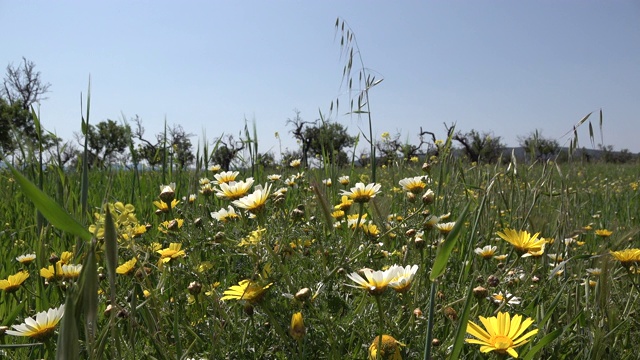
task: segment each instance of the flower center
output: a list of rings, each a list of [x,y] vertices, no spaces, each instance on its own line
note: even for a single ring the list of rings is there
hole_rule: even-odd
[[[508,337],[503,335],[496,335],[492,340],[492,342],[494,346],[498,352],[502,353],[507,352],[505,351],[510,348],[514,345],[513,344],[512,340]]]

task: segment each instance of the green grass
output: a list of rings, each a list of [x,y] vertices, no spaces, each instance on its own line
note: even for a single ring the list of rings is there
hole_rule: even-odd
[[[594,164],[553,164],[519,165],[515,172],[502,165],[476,165],[445,156],[431,166],[429,186],[436,194],[433,204],[423,205],[420,194],[411,201],[397,183],[403,178],[424,175],[420,164],[406,162],[379,168],[376,175],[383,191],[361,208],[355,203],[348,213],[366,215],[381,231],[375,238],[336,223],[327,215],[340,200],[339,175],[350,175],[351,183],[368,181],[370,169],[328,167],[306,171],[280,201],[270,197],[264,210],[254,220],[245,216],[223,225],[209,216],[231,202],[198,193],[200,177],[213,180],[213,173],[90,170],[88,174],[88,214],[82,214],[81,173],[59,171],[54,167],[43,168],[42,191],[80,223],[83,230],[75,233],[61,225],[60,210],[42,211],[50,222],[39,229],[35,206],[15,174],[3,170],[0,176],[1,241],[4,250],[0,270],[2,280],[24,268],[31,275],[15,293],[0,292],[0,322],[9,327],[36,313],[67,303],[67,311],[54,336],[42,342],[0,334],[0,353],[9,359],[52,358],[55,350],[93,359],[138,359],[224,358],[235,359],[363,359],[379,329],[405,344],[400,352],[405,359],[428,358],[448,358],[452,353],[468,360],[496,357],[479,353],[479,346],[463,343],[467,319],[478,323],[478,316],[492,317],[498,310],[533,318],[539,333],[516,351],[531,358],[634,358],[640,347],[635,341],[640,335],[636,311],[638,304],[638,275],[631,274],[609,255],[609,251],[638,246],[640,195],[637,186],[639,179],[638,166]],[[366,267],[378,271],[394,264],[420,266],[409,293],[399,294],[389,288],[377,299],[355,285],[346,275]],[[128,218],[113,218],[117,249],[110,250],[108,234],[93,243],[81,237],[103,215],[104,202],[132,204],[135,209]],[[506,228],[529,230],[550,240],[542,257],[519,258],[512,246],[495,235]],[[39,269],[49,266],[50,255],[73,251],[73,263],[86,264],[79,280],[45,281]],[[232,300],[220,301],[224,291],[245,278],[264,284],[272,283],[261,300],[253,304]],[[181,202],[168,213],[154,214],[163,177],[177,184],[176,196]],[[425,225],[430,216],[449,214],[449,222],[462,217],[461,226],[438,248],[442,235]],[[521,299],[521,305],[497,305],[471,294],[474,287],[483,286],[489,293],[508,292]],[[110,286],[107,251],[116,251],[117,266],[136,256],[137,263],[132,275],[116,275]],[[272,191],[286,186],[282,181],[301,169],[277,169],[254,169],[255,185],[268,183],[267,174],[281,174]],[[171,243],[180,243],[186,254],[159,267],[157,247],[167,248]],[[293,313],[302,312],[307,333],[301,341],[293,340],[288,330]],[[497,253],[509,255],[504,261],[481,259],[473,250],[486,245],[497,245]],[[124,238],[127,221],[147,226],[147,232],[133,239]],[[265,229],[258,243],[240,247],[239,243],[257,229]],[[160,223],[182,218],[182,228],[162,233]],[[557,264],[546,254],[560,254],[565,261],[562,273],[552,274]],[[36,252],[37,260],[27,266],[15,261],[15,257]],[[614,232],[609,238],[597,237],[593,231],[605,228]],[[295,294],[307,287],[312,295],[301,301]],[[600,276],[588,276],[588,268],[601,268]],[[486,283],[492,274],[499,280],[496,287]],[[197,193],[194,203],[181,199]],[[331,176],[332,187],[321,183]],[[98,287],[90,286],[95,275]],[[241,180],[252,174],[239,174]]]

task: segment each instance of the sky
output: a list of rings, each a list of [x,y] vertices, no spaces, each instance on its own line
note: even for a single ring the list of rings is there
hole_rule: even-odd
[[[180,125],[192,136],[193,144],[211,143],[222,134],[238,136],[246,124],[257,127],[260,153],[298,149],[287,122],[298,109],[303,120],[312,121],[322,116],[345,125],[353,135],[362,130],[368,133],[368,121],[348,114],[349,91],[341,79],[345,61],[334,25],[338,17],[346,21],[354,33],[366,71],[383,81],[369,91],[374,136],[379,140],[382,133],[401,134],[401,140],[417,144],[420,127],[444,139],[446,124],[464,132],[473,129],[499,136],[507,146],[518,146],[518,139],[536,130],[566,146],[575,123],[591,112],[597,142],[640,153],[640,1],[541,0],[537,1],[187,1],[34,1],[0,0],[0,66],[17,65],[25,58],[34,62],[44,81],[52,84],[46,98],[38,106],[43,127],[70,141],[81,129],[81,97],[86,102],[90,79],[90,124],[106,120],[125,121],[139,115],[149,139],[163,130],[165,120],[169,126]],[[592,148],[586,124],[578,129],[579,145]],[[338,99],[342,107],[330,112],[330,104]],[[598,112],[603,111],[603,128],[600,134]]]

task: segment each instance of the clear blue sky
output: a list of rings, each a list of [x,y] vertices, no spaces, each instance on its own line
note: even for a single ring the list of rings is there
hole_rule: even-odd
[[[508,145],[517,146],[517,138],[538,129],[547,137],[559,138],[587,113],[604,109],[604,144],[640,153],[640,2],[634,1],[232,1],[0,1],[0,28],[3,38],[0,54],[0,66],[19,63],[23,56],[35,63],[44,80],[51,83],[51,91],[39,109],[44,126],[67,140],[80,130],[80,93],[85,94],[91,76],[91,123],[141,116],[149,138],[162,130],[165,119],[196,135],[192,142],[202,141],[205,130],[208,141],[224,133],[237,135],[244,128],[244,118],[257,123],[261,152],[280,150],[273,133],[280,132],[283,148],[297,149],[285,121],[299,109],[304,120],[316,120],[319,112],[328,113],[330,102],[338,97],[343,105],[349,101],[341,85],[342,65],[339,42],[333,37],[336,17],[344,18],[355,32],[365,65],[386,79],[370,93],[375,134],[401,132],[404,139],[416,144],[419,127],[445,136],[444,124],[456,123],[459,130],[492,131]],[[351,117],[334,115],[331,119],[343,123],[354,134],[367,123]],[[586,126],[579,131],[581,146],[591,147]]]

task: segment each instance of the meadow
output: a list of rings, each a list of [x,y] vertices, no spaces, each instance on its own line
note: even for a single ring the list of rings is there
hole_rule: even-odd
[[[119,359],[479,359],[516,357],[528,359],[632,359],[637,357],[640,328],[637,318],[640,250],[622,250],[638,248],[640,171],[636,165],[587,164],[583,162],[479,165],[451,155],[449,140],[437,156],[423,161],[397,159],[376,169],[326,165],[304,170],[297,161],[268,169],[259,166],[226,173],[212,163],[184,171],[166,167],[160,170],[92,169],[65,171],[50,165],[2,169],[0,200],[2,255],[0,270],[0,356],[10,359],[56,358]]]

